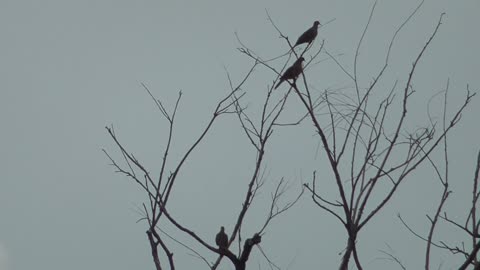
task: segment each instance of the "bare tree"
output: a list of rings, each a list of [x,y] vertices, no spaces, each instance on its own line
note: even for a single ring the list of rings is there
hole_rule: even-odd
[[[104,150],[116,170],[134,180],[147,195],[148,203],[143,204],[144,218],[148,225],[147,234],[156,270],[164,269],[162,257],[166,258],[170,269],[176,269],[172,250],[165,241],[159,225],[160,220],[165,220],[197,242],[207,251],[217,255],[216,262],[210,262],[203,253],[181,242],[182,246],[195,253],[211,269],[216,269],[223,257],[227,257],[237,270],[244,269],[253,248],[262,242],[261,236],[273,219],[293,206],[306,189],[311,196],[313,203],[339,221],[345,229],[347,241],[339,269],[347,270],[352,256],[357,269],[363,269],[358,243],[359,234],[386,206],[398,189],[421,164],[430,162],[444,187],[440,203],[435,215],[431,220],[431,228],[427,240],[425,269],[429,269],[429,257],[435,225],[441,219],[463,229],[472,239],[473,249],[469,251],[443,244],[444,248],[465,255],[465,268],[472,263],[478,270],[476,255],[480,246],[478,239],[478,220],[475,207],[480,193],[478,189],[478,165],[474,182],[473,204],[464,227],[440,213],[450,192],[448,188],[448,170],[443,177],[430,157],[438,147],[444,146],[444,160],[448,164],[447,145],[447,136],[460,120],[462,113],[474,95],[467,89],[465,97],[448,120],[444,113],[442,129],[438,129],[434,121],[420,128],[409,129],[409,123],[415,120],[408,114],[415,91],[413,83],[417,76],[417,68],[441,26],[443,14],[442,13],[420,51],[412,57],[412,66],[403,81],[393,80],[385,92],[385,83],[379,83],[390,66],[390,56],[398,35],[422,6],[423,0],[393,33],[385,55],[383,64],[367,85],[363,85],[358,71],[362,68],[358,60],[363,42],[375,12],[376,2],[373,6],[353,57],[353,70],[349,71],[336,56],[326,51],[326,41],[311,42],[302,50],[298,50],[276,25],[267,13],[270,22],[289,47],[289,53],[266,61],[238,38],[240,45],[239,51],[252,60],[252,67],[238,84],[234,85],[227,71],[230,89],[227,95],[219,101],[208,124],[171,172],[166,167],[170,147],[174,140],[173,134],[175,118],[181,99],[181,92],[171,113],[161,103],[144,84],[145,88],[170,128],[158,176],[154,176],[120,141],[111,126],[106,129],[115,143],[123,160],[122,164]],[[193,226],[183,224],[168,209],[169,198],[185,162],[191,154],[210,132],[217,118],[234,115],[255,152],[255,165],[250,178],[246,180],[247,188],[226,247],[216,247],[194,230]],[[264,223],[254,234],[242,240],[241,229],[255,196],[264,183],[263,167],[266,148],[275,129],[281,126],[300,128],[298,124],[303,121],[311,121],[332,176],[314,171],[301,193],[286,204],[280,204],[279,199],[285,194],[287,181],[282,177],[273,193],[271,204]],[[346,75],[353,84],[353,95],[327,90],[322,92],[313,90],[308,79],[309,68],[319,63],[321,55],[326,55],[334,67]],[[242,88],[257,67],[264,67],[277,77],[266,89],[258,119],[253,119],[241,101],[245,94]],[[302,116],[294,123],[283,123],[278,120],[292,97],[298,99],[302,105]],[[292,57],[296,63],[306,61],[300,76],[282,76]],[[337,194],[333,197],[319,186],[318,181],[333,181]],[[287,91],[279,96],[272,94],[280,79],[289,84]],[[270,62],[285,56],[289,56],[282,69],[276,69]],[[405,268],[399,260],[390,253],[384,252],[389,258]],[[238,248],[234,253],[231,244],[238,241]],[[267,257],[271,267],[277,267]]]
[[[303,105],[306,113],[295,125],[307,118],[312,122],[328,161],[339,196],[335,198],[324,197],[326,192],[318,188],[318,175],[314,170],[311,185],[305,184],[315,204],[321,209],[335,217],[345,228],[348,239],[339,270],[347,270],[352,255],[357,269],[363,269],[357,246],[358,235],[362,230],[387,204],[403,182],[423,163],[428,160],[433,151],[437,148],[459,121],[462,113],[474,95],[467,88],[465,99],[449,120],[443,120],[445,124],[443,130],[437,130],[436,123],[408,131],[408,121],[416,120],[408,117],[411,97],[416,93],[413,84],[416,75],[416,68],[421,63],[422,57],[437,34],[442,22],[442,13],[423,47],[413,59],[413,63],[406,77],[404,85],[400,87],[398,81],[392,82],[391,87],[386,96],[381,98],[383,87],[378,84],[389,67],[390,55],[398,34],[422,6],[423,0],[393,34],[385,56],[384,64],[374,76],[369,85],[362,87],[358,73],[361,68],[358,59],[364,39],[375,11],[376,1],[372,9],[353,58],[353,71],[348,71],[335,56],[326,51],[323,40],[318,50],[311,54],[303,70],[308,70],[308,66],[319,62],[317,58],[322,51],[329,56],[341,70],[353,82],[355,97],[328,91],[317,93],[311,90],[307,78],[306,72],[302,72],[301,83],[289,82],[291,87]],[[268,61],[264,61],[249,48],[240,49],[245,55],[258,61],[277,75],[281,74]],[[294,53],[296,59],[307,58],[309,47],[299,54],[295,53],[287,36],[282,33],[269,16],[272,24]],[[442,196],[447,197],[449,192],[445,190]],[[436,223],[437,216],[431,223]],[[427,249],[427,265],[429,251]]]

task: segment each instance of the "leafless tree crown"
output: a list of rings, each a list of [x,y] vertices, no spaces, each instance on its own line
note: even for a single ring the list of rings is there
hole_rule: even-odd
[[[309,31],[315,34],[307,41],[292,45],[287,35],[282,32],[267,12],[270,23],[289,47],[289,51],[281,56],[266,60],[244,44],[238,36],[239,52],[251,60],[251,66],[239,82],[234,82],[227,70],[229,92],[217,102],[209,121],[174,167],[169,167],[171,145],[175,143],[174,133],[177,113],[181,108],[182,92],[170,110],[145,84],[141,84],[154,103],[169,129],[158,174],[153,174],[121,141],[113,127],[105,127],[119,152],[119,158],[114,158],[108,151],[104,151],[116,171],[130,178],[144,191],[148,199],[142,206],[143,219],[147,224],[147,236],[156,269],[175,269],[175,259],[172,246],[180,246],[192,253],[211,269],[216,269],[225,256],[237,270],[246,268],[247,262],[254,247],[258,247],[271,269],[280,269],[261,248],[262,236],[272,221],[295,205],[304,191],[310,195],[313,203],[343,225],[347,241],[339,269],[347,270],[352,257],[356,269],[363,269],[358,243],[359,235],[374,217],[386,207],[402,183],[422,164],[429,164],[443,189],[435,215],[429,218],[431,227],[426,237],[417,233],[399,216],[407,228],[426,242],[425,269],[430,269],[430,255],[433,248],[446,249],[465,258],[459,269],[466,269],[470,266],[480,270],[477,254],[480,248],[479,233],[480,220],[475,212],[480,194],[478,183],[480,164],[480,152],[473,180],[471,206],[463,223],[450,219],[443,209],[449,195],[448,152],[447,136],[460,120],[462,114],[474,95],[467,89],[463,102],[455,107],[451,113],[447,114],[448,81],[445,90],[442,122],[438,123],[431,118],[430,124],[413,130],[408,124],[416,119],[409,115],[411,99],[415,97],[414,80],[422,74],[417,74],[417,67],[422,64],[422,57],[434,40],[442,24],[442,13],[420,51],[412,57],[412,66],[402,80],[392,81],[387,90],[381,81],[390,68],[390,58],[398,35],[416,14],[422,5],[423,0],[393,33],[384,58],[384,63],[376,72],[367,85],[361,83],[359,72],[362,68],[358,60],[365,37],[375,13],[376,2],[373,6],[353,56],[353,68],[349,71],[339,58],[326,50],[327,42],[314,37],[330,22],[322,24],[315,22]],[[237,121],[246,139],[254,150],[254,165],[248,179],[244,179],[246,189],[236,219],[219,225],[229,229],[218,235],[215,246],[215,237],[195,232],[195,225],[185,224],[171,212],[168,203],[185,162],[211,132],[218,119],[230,116]],[[265,215],[263,224],[257,228],[255,233],[242,238],[242,226],[258,192],[267,180],[264,173],[265,154],[273,132],[288,128],[300,129],[303,121],[311,122],[332,176],[328,178],[314,170],[297,195],[290,198],[287,203],[282,203],[289,185],[285,177],[279,179],[272,193],[269,210]],[[348,78],[353,86],[349,93],[338,90],[317,90],[319,86],[312,86],[309,82],[311,68],[323,62],[330,63],[331,67],[340,71]],[[272,81],[267,80],[260,110],[255,112],[245,106],[247,93],[244,89],[245,84],[254,74],[254,69],[264,68],[276,78]],[[463,242],[458,246],[434,240],[435,227],[441,221],[463,230],[471,243],[472,248],[467,248]],[[286,123],[281,120],[290,99],[296,99],[302,104],[301,115],[294,123]],[[178,233],[185,234],[202,247],[201,251],[175,238]],[[443,173],[431,155],[439,151],[443,153]],[[404,264],[389,251],[381,251],[389,259],[405,270]],[[322,190],[320,182],[334,181],[336,192]],[[162,224],[172,224],[177,232],[166,232]],[[285,58],[283,68],[277,69],[274,61]],[[292,57],[294,64],[286,69]],[[282,87],[274,91],[283,82]]]

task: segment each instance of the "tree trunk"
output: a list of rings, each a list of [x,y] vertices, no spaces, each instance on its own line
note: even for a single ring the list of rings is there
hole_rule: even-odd
[[[352,254],[355,242],[355,239],[349,237],[347,247],[345,251],[344,255],[342,259],[341,266],[340,264],[339,270],[348,270],[348,264]]]
[[[246,268],[246,262],[239,261],[239,262],[235,264],[235,270],[245,270]]]

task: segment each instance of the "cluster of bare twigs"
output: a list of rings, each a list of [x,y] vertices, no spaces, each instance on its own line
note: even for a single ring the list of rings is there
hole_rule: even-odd
[[[175,269],[175,262],[172,251],[162,235],[166,236],[195,254],[212,269],[216,269],[224,255],[233,263],[236,269],[245,269],[246,264],[253,247],[261,243],[261,236],[271,221],[294,205],[303,193],[303,189],[292,201],[281,204],[279,199],[284,196],[289,182],[283,178],[279,181],[272,195],[270,209],[266,216],[264,224],[249,238],[243,241],[242,247],[241,227],[256,194],[266,181],[262,170],[265,156],[265,149],[279,117],[284,109],[290,91],[277,101],[271,100],[272,88],[268,89],[263,105],[259,121],[250,117],[240,101],[245,94],[241,88],[252,74],[259,62],[255,61],[250,69],[240,82],[235,86],[228,72],[227,76],[230,83],[230,91],[224,98],[219,101],[209,122],[172,171],[167,168],[167,161],[169,157],[169,152],[175,138],[173,134],[176,120],[175,116],[180,106],[182,93],[180,92],[172,112],[168,111],[160,99],[156,99],[148,87],[142,84],[168,125],[168,135],[159,174],[156,178],[142,163],[139,159],[126,148],[117,136],[113,127],[106,127],[108,133],[115,143],[123,159],[123,164],[116,160],[104,149],[105,153],[118,173],[125,175],[135,181],[146,194],[148,198],[148,203],[143,205],[143,212],[144,217],[140,220],[146,220],[148,225],[147,234],[152,254],[153,260],[157,270],[162,269],[160,246],[168,261],[169,269]],[[190,155],[205,138],[218,118],[228,114],[235,114],[246,136],[256,151],[255,166],[246,191],[244,200],[228,242],[228,247],[238,238],[238,255],[234,254],[229,248],[225,249],[215,247],[202,237],[194,232],[191,226],[184,225],[173,216],[168,210],[168,201],[183,165]],[[179,230],[188,235],[208,250],[218,254],[216,262],[211,262],[203,255],[186,244],[181,242],[160,228],[160,220],[166,220]],[[266,258],[270,265],[274,264]],[[170,174],[165,173],[170,170]]]
[[[449,187],[448,150],[447,140],[444,139],[443,157],[445,170],[442,173],[436,164],[429,158],[430,162],[436,173],[440,183],[443,189],[435,214],[431,217],[427,215],[430,225],[427,237],[425,237],[413,230],[399,214],[398,216],[403,224],[413,235],[426,242],[426,249],[425,268],[430,270],[430,259],[432,247],[450,251],[453,254],[458,254],[463,255],[464,259],[458,269],[464,270],[471,266],[475,269],[480,269],[480,264],[478,260],[478,253],[480,249],[480,220],[478,217],[477,210],[480,196],[479,183],[480,159],[480,150],[478,153],[472,184],[472,194],[471,205],[468,211],[467,216],[463,224],[448,217],[448,214],[444,210],[447,200],[452,192]],[[452,245],[440,240],[436,241],[434,238],[434,232],[440,220],[464,232],[466,237],[470,238],[471,244],[466,246],[463,240],[460,245]]]
[[[340,265],[340,270],[347,270],[352,256],[357,269],[363,269],[357,243],[359,233],[389,202],[400,186],[422,163],[430,162],[444,189],[435,215],[430,219],[431,225],[428,236],[423,238],[427,243],[425,265],[428,270],[432,245],[465,255],[466,260],[460,269],[465,269],[471,264],[480,269],[476,254],[480,248],[479,234],[480,220],[475,212],[479,196],[478,177],[480,166],[480,153],[474,180],[472,204],[464,226],[441,214],[450,192],[448,184],[448,166],[447,135],[456,125],[474,95],[468,89],[465,98],[449,119],[444,113],[442,129],[437,129],[437,124],[431,121],[431,125],[407,132],[409,102],[415,93],[412,83],[416,76],[416,69],[442,23],[442,13],[429,38],[416,56],[401,88],[399,81],[394,81],[386,95],[379,83],[388,68],[390,56],[398,34],[422,6],[423,0],[393,34],[385,56],[385,62],[367,86],[361,86],[358,72],[360,68],[358,58],[365,37],[374,14],[376,3],[372,7],[368,20],[357,46],[353,60],[353,70],[349,72],[335,56],[326,51],[325,41],[308,44],[301,52],[297,52],[288,39],[266,13],[272,25],[289,46],[289,53],[266,61],[237,37],[240,46],[239,51],[253,61],[251,68],[236,86],[227,70],[230,91],[218,103],[209,122],[172,171],[166,168],[170,148],[175,138],[173,134],[176,114],[182,97],[181,91],[172,112],[168,111],[160,100],[156,99],[149,89],[143,85],[168,125],[168,135],[159,174],[156,178],[142,164],[120,141],[111,126],[106,129],[115,143],[123,159],[122,165],[104,150],[116,170],[134,180],[148,196],[148,204],[143,204],[144,218],[148,225],[147,233],[156,269],[162,269],[161,257],[166,256],[170,269],[175,269],[174,256],[162,234],[194,253],[206,263],[210,269],[216,269],[224,256],[230,260],[237,270],[246,268],[246,264],[253,247],[261,243],[261,236],[272,220],[292,207],[306,189],[315,204],[338,220],[346,229],[347,243]],[[255,150],[255,163],[240,210],[233,224],[227,248],[217,248],[194,231],[191,226],[184,225],[168,211],[168,201],[183,165],[190,155],[205,138],[218,118],[230,114],[235,115],[247,139]],[[333,198],[326,196],[326,192],[319,187],[318,180],[327,181],[314,170],[311,185],[307,182],[299,194],[288,203],[280,204],[280,198],[286,193],[287,181],[282,177],[272,195],[271,204],[263,225],[249,238],[242,240],[241,229],[254,198],[266,180],[263,173],[266,147],[275,129],[281,126],[296,126],[307,119],[311,121],[328,162],[338,194]],[[318,58],[324,54],[350,79],[354,86],[354,96],[328,90],[321,92],[312,90],[308,82],[306,71],[312,66],[321,62]],[[241,101],[245,94],[242,87],[258,66],[266,68],[276,75],[275,81],[267,87],[258,119],[254,119]],[[433,235],[439,219],[464,230],[472,238],[473,250],[433,242]],[[290,87],[284,94],[274,95],[274,87],[291,58],[303,58],[307,59],[300,80],[288,81]],[[197,242],[207,250],[217,254],[216,262],[211,262],[200,252],[170,236],[159,227],[160,220],[165,220]],[[302,115],[297,122],[284,124],[279,119],[292,95],[297,98],[303,106]],[[446,171],[443,175],[431,158],[432,153],[443,144]],[[270,63],[287,55],[288,59],[279,71]],[[391,253],[384,252],[389,258],[405,268]],[[237,239],[238,250],[235,254],[230,247]],[[266,258],[271,268],[279,268]],[[447,97],[445,93],[444,111],[447,107]]]
[[[230,100],[235,94],[235,90],[230,93],[218,103],[212,117],[200,135],[191,146],[171,173],[167,177],[166,173],[167,169],[166,166],[170,148],[172,144],[175,118],[182,95],[180,91],[173,110],[170,114],[161,101],[155,98],[149,89],[143,83],[142,85],[155,103],[162,116],[168,121],[168,138],[165,148],[158,178],[152,175],[133,154],[131,154],[119,140],[112,127],[106,127],[109,134],[116,144],[124,160],[125,165],[121,165],[105,150],[103,150],[119,173],[123,174],[134,180],[143,190],[147,195],[149,201],[148,205],[143,204],[144,218],[148,223],[148,227],[147,234],[151,248],[153,260],[157,269],[162,269],[159,256],[158,247],[160,245],[168,259],[170,269],[175,269],[173,254],[161,237],[158,226],[161,218],[165,217],[180,230],[188,234],[208,249],[215,252],[220,252],[217,248],[210,245],[191,230],[181,225],[167,210],[167,204],[179,172],[189,156],[204,138],[210,130],[215,121],[219,116],[233,112],[234,105],[242,95],[236,99]]]

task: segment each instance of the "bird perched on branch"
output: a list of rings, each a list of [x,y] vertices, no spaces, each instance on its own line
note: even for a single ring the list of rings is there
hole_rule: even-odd
[[[228,247],[228,237],[224,230],[224,228],[225,227],[221,226],[219,234],[218,232],[215,239],[216,244],[218,245],[220,249],[227,249]]]
[[[275,89],[277,89],[283,81],[291,79],[294,81],[295,81],[302,72],[303,69],[302,64],[302,63],[305,59],[302,57],[300,57],[286,70],[280,78],[279,82],[278,83],[275,87]]]
[[[294,46],[295,47],[301,44],[308,43],[306,44],[310,44],[316,37],[318,33],[318,26],[321,25],[319,21],[315,21],[313,24],[313,26],[307,30],[299,37]]]

